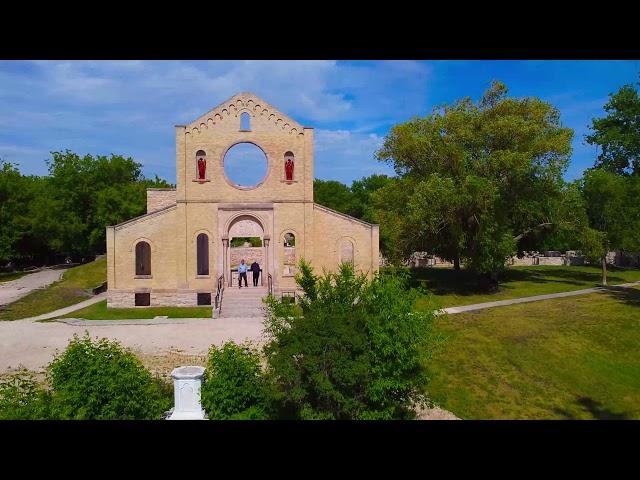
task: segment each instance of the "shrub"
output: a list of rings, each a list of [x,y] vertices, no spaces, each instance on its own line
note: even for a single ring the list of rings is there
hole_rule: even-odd
[[[52,417],[51,406],[51,397],[49,392],[36,381],[32,373],[26,370],[22,370],[6,377],[0,380],[0,420],[29,420],[48,419]]]
[[[163,412],[169,409],[172,402],[159,378],[153,378],[151,374],[133,354],[118,343],[104,338],[93,342],[87,333],[82,339],[75,335],[66,350],[55,358],[48,368],[48,374],[53,393],[53,398],[57,416],[67,419],[160,419]]]
[[[407,275],[377,275],[371,282],[364,274],[355,274],[351,265],[343,264],[337,273],[325,273],[317,278],[308,266],[296,280],[305,293],[302,306],[303,314],[296,314],[293,308],[272,298],[267,301],[268,316],[264,327],[270,339],[264,350],[267,358],[268,372],[277,390],[282,415],[310,419],[375,419],[414,418],[416,406],[426,402],[423,392],[428,380],[426,365],[431,352],[433,313],[412,312],[417,293],[407,288]]]
[[[210,419],[263,419],[267,418],[265,381],[261,369],[259,352],[248,343],[239,345],[231,341],[226,343],[221,347],[212,346],[209,352],[207,366],[201,393],[202,404]]]

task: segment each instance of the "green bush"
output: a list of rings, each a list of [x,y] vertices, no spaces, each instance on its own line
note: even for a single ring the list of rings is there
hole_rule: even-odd
[[[209,352],[207,366],[201,393],[202,405],[210,419],[267,419],[265,380],[261,369],[259,352],[249,344],[238,345],[231,341],[226,343],[221,347],[212,346]]]
[[[427,366],[433,343],[433,314],[413,312],[416,292],[407,288],[407,275],[377,275],[372,281],[362,274],[355,274],[351,265],[343,264],[337,273],[325,273],[317,278],[307,264],[301,264],[297,283],[306,292],[301,304],[303,314],[297,314],[294,308],[271,297],[267,299],[268,317],[265,321],[265,330],[270,339],[264,350],[267,358],[268,374],[277,394],[275,398],[280,405],[280,416],[308,419],[380,419],[411,418],[415,417],[415,407],[426,402],[423,392],[428,381]]]
[[[0,420],[29,420],[48,419],[52,417],[51,406],[51,395],[45,388],[36,381],[32,373],[28,371],[22,370],[6,377],[0,380]]]
[[[162,414],[171,407],[172,401],[167,388],[163,386],[160,379],[154,377],[130,351],[122,347],[119,343],[104,338],[93,342],[87,333],[82,339],[75,335],[66,350],[55,358],[48,368],[48,376],[52,390],[53,402],[57,417],[67,419],[160,419]]]

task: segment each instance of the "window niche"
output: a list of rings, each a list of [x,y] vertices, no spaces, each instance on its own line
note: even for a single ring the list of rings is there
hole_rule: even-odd
[[[353,267],[354,263],[354,246],[352,242],[347,239],[343,239],[340,244],[340,263],[350,263]]]
[[[290,151],[289,151],[284,154],[284,182],[291,183],[295,182],[295,158],[294,154]]]
[[[209,181],[207,163],[207,153],[203,150],[199,150],[196,152],[195,163],[195,177],[194,181],[201,183]]]

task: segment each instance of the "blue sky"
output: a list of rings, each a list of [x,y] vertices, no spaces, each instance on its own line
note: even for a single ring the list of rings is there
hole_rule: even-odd
[[[393,173],[389,166],[376,160],[373,155],[391,126],[415,115],[427,115],[434,106],[468,96],[477,99],[494,78],[503,81],[513,96],[538,96],[560,108],[562,122],[575,130],[573,159],[565,177],[572,180],[593,163],[595,148],[583,142],[591,119],[602,114],[608,95],[624,84],[637,82],[640,71],[640,61],[473,61],[0,61],[0,158],[19,165],[26,174],[46,174],[45,160],[51,151],[69,149],[81,154],[120,154],[132,157],[143,164],[145,176],[158,175],[175,183],[175,148],[174,125],[188,123],[237,92],[250,90],[304,125],[314,127],[316,134],[316,178],[339,180],[349,184],[353,180],[375,173]]]

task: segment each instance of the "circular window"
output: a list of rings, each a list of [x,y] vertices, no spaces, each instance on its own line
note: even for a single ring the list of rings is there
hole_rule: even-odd
[[[266,178],[268,167],[268,162],[265,153],[258,147],[251,143],[238,143],[230,148],[225,155],[224,160],[224,171],[227,179],[237,187],[250,188],[258,186]]]

